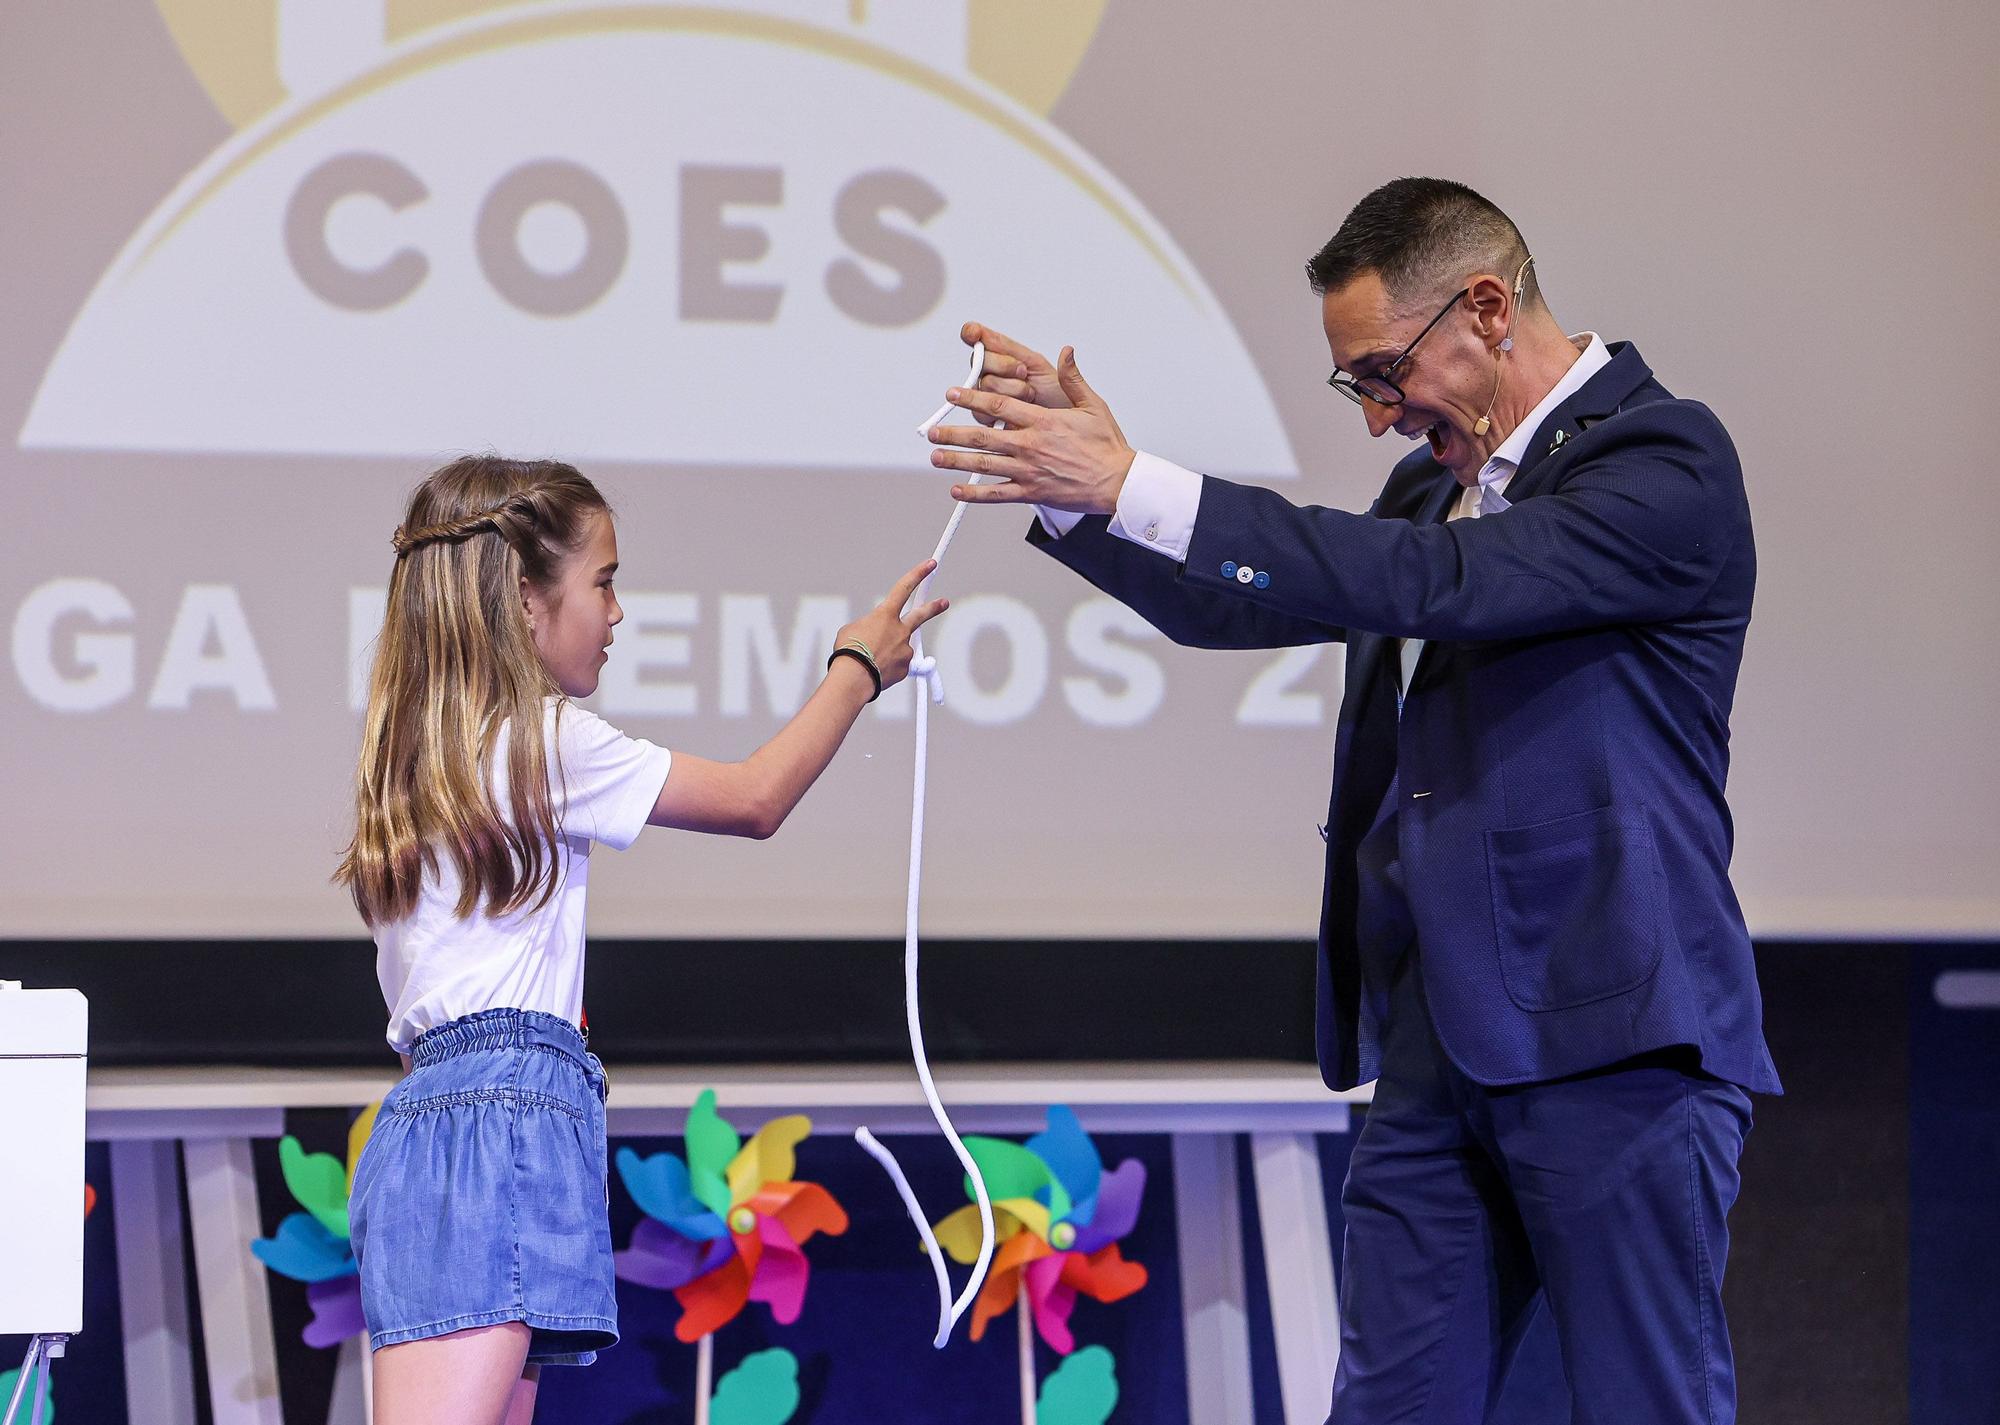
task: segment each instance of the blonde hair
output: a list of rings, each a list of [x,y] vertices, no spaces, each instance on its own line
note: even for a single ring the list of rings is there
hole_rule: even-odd
[[[461,887],[455,915],[465,918],[483,903],[492,915],[545,904],[557,889],[556,822],[550,798],[543,706],[560,692],[537,652],[522,600],[522,582],[553,591],[565,559],[581,545],[608,504],[588,479],[568,464],[470,455],[438,469],[416,489],[391,543],[397,555],[370,680],[357,775],[355,834],[335,874],[369,926],[405,918],[415,909],[424,874],[437,869],[440,848],[457,869]],[[494,751],[501,728],[511,727],[507,742],[508,812],[503,817],[491,791]]]

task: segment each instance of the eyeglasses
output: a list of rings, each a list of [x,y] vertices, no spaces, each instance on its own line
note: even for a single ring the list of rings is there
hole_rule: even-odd
[[[1421,341],[1471,290],[1469,286],[1456,293],[1406,347],[1392,361],[1375,373],[1359,378],[1338,370],[1328,377],[1328,384],[1358,405],[1367,400],[1383,406],[1395,406],[1404,403],[1405,395],[1391,375],[1408,361]]]
[[[1357,378],[1337,370],[1328,379],[1328,384],[1359,405],[1366,399],[1382,406],[1402,405],[1406,397],[1391,374],[1407,362],[1420,342],[1472,289],[1468,286],[1452,297],[1406,347],[1386,366],[1369,376]],[[1517,308],[1522,298],[1526,271],[1535,261],[1531,254],[1519,266],[1513,284],[1513,299]]]

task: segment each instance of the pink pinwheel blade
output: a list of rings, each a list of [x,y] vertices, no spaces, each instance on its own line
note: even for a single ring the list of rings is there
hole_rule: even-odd
[[[680,1287],[711,1270],[733,1251],[729,1238],[707,1241],[685,1237],[658,1220],[643,1217],[635,1226],[629,1249],[613,1253],[616,1277],[656,1289],[668,1290]]]
[[[750,1298],[770,1305],[775,1320],[781,1324],[792,1324],[801,1313],[809,1275],[809,1267],[804,1254],[781,1223],[770,1217],[759,1217],[758,1230],[764,1249],[750,1287]]]
[[[306,1292],[315,1316],[302,1330],[302,1338],[307,1345],[317,1348],[332,1347],[365,1330],[359,1277],[354,1274],[309,1284]]]
[[[1102,1175],[1092,1220],[1079,1228],[1072,1249],[1086,1256],[1129,1234],[1136,1222],[1146,1177],[1143,1163],[1136,1159],[1127,1159],[1115,1170]]]
[[[1023,1278],[1035,1324],[1043,1340],[1060,1354],[1067,1355],[1074,1350],[1075,1342],[1068,1322],[1076,1297],[1075,1289],[1062,1280],[1063,1268],[1069,1253],[1054,1253],[1031,1262],[1023,1269]]]

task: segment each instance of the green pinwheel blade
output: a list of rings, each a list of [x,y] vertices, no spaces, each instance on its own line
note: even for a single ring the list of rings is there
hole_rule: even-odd
[[[17,1367],[0,1372],[0,1412],[4,1412],[7,1402],[11,1400],[21,1373]],[[50,1425],[55,1418],[54,1377],[52,1372],[50,1389],[44,1399],[42,1410],[31,1425]],[[32,1379],[27,1383],[19,1409],[19,1420],[26,1425],[33,1410],[35,1383]]]
[[[1036,1406],[1036,1425],[1105,1425],[1120,1398],[1114,1358],[1106,1347],[1093,1345],[1077,1350],[1042,1382]]]
[[[991,1199],[1028,1198],[1049,1203],[1052,1220],[1060,1220],[1071,1208],[1070,1196],[1046,1162],[1032,1151],[1011,1141],[975,1135],[962,1139],[985,1181]],[[964,1181],[967,1197],[976,1197],[969,1175]]]
[[[706,1088],[690,1109],[686,1122],[685,1137],[692,1192],[699,1202],[726,1219],[731,1206],[731,1196],[724,1173],[741,1148],[740,1135],[717,1113],[715,1091]]]
[[[335,1236],[344,1240],[350,1236],[346,1165],[333,1155],[322,1153],[307,1154],[295,1137],[286,1135],[279,1143],[280,1165],[285,1182],[296,1201]]]
[[[751,1354],[721,1379],[711,1401],[711,1425],[787,1425],[800,1403],[797,1362],[791,1353],[783,1348],[772,1348]]]

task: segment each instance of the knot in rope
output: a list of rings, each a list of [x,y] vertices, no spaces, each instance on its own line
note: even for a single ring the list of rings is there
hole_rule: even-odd
[[[941,705],[945,699],[941,674],[935,658],[919,652],[913,656],[909,671],[909,677],[922,680],[927,684],[932,702]]]

